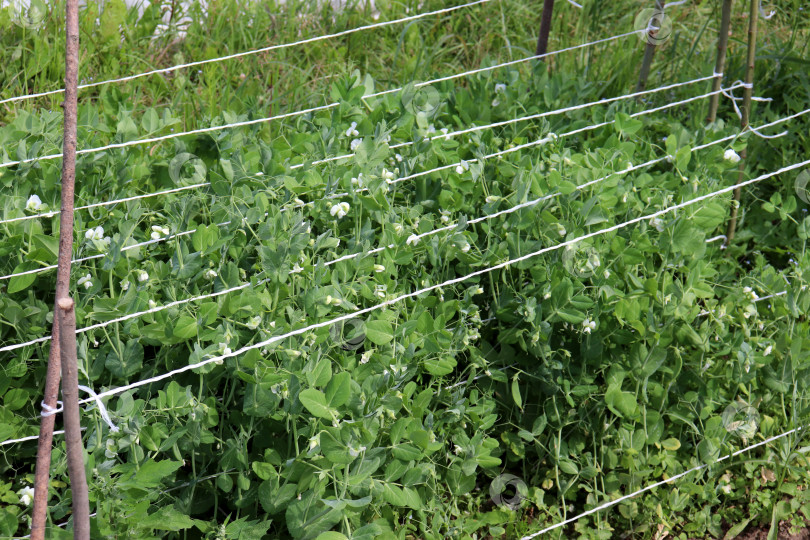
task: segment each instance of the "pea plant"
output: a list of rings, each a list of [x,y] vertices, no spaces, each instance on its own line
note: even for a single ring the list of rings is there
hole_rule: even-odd
[[[643,116],[630,100],[525,122],[517,119],[595,99],[589,83],[542,67],[505,69],[375,97],[375,80],[358,72],[332,83],[330,96],[339,106],[289,119],[78,156],[76,207],[125,198],[130,200],[77,209],[74,244],[79,380],[97,392],[134,385],[104,400],[109,424],[93,401],[82,411],[94,538],[261,538],[328,539],[518,537],[699,465],[708,465],[665,489],[651,491],[575,521],[561,536],[604,539],[624,530],[638,537],[724,535],[730,522],[810,518],[807,451],[801,431],[728,462],[717,458],[805,423],[808,409],[807,267],[808,220],[799,215],[805,202],[775,181],[754,189],[763,202],[739,222],[736,247],[721,250],[730,192],[663,214],[666,209],[733,184],[740,152],[756,155],[775,143],[789,164],[807,141],[798,131],[771,143],[722,122],[700,124],[702,101]],[[59,166],[56,160],[40,160],[0,169],[0,249],[1,439],[35,435],[48,343],[15,346],[47,335],[50,327],[57,224]],[[181,130],[180,120],[169,108],[134,114],[120,88],[101,88],[96,103],[79,103],[79,141],[87,148]],[[35,445],[3,447],[0,526],[3,535],[25,534]],[[0,158],[17,161],[58,151],[60,123],[55,111],[21,112],[0,131]],[[64,451],[56,444],[49,498],[53,538],[70,537],[70,498]],[[692,94],[682,88],[649,98],[662,105]],[[222,111],[209,125],[229,124],[250,118]],[[514,489],[508,496],[497,490],[506,474]],[[571,136],[564,133],[603,123]]]

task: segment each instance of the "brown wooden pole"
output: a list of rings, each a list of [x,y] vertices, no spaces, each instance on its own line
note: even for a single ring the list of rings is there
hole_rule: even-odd
[[[748,46],[747,57],[747,62],[743,103],[741,111],[741,127],[743,131],[749,124],[751,103],[752,101],[757,32],[759,9],[758,0],[751,0],[749,12]],[[737,219],[741,196],[741,188],[737,187],[734,191],[729,222],[728,222],[724,247],[728,247],[732,243],[736,230]],[[745,148],[740,155],[741,159],[738,170],[738,183],[743,181],[747,152]]]
[[[730,30],[730,23],[733,0],[723,0],[721,19],[721,25],[718,36],[717,55],[715,69],[715,74],[723,74],[725,67],[725,62],[728,45]],[[722,75],[714,77],[712,85],[712,92],[716,92],[710,96],[710,102],[709,113],[707,119],[707,123],[713,123],[716,119],[720,95],[719,91],[722,83]]]
[[[649,30],[646,36],[646,45],[638,80],[635,92],[640,92],[645,89],[656,48],[655,39],[659,30]],[[654,13],[660,15],[659,25],[663,28],[665,13],[664,15],[663,6],[661,0],[655,0],[656,8]]]
[[[76,341],[76,320],[73,300],[67,296],[57,300],[57,309],[60,326],[60,349],[61,353],[63,412],[65,431],[65,440],[67,452],[67,461],[72,495],[73,521],[74,540],[90,540],[90,534],[88,489],[84,463],[84,448],[82,442],[78,388],[77,350]]]
[[[554,0],[544,0],[542,11],[541,22],[538,38],[536,53],[537,56],[544,55],[546,54],[553,14]]]
[[[67,0],[66,13],[65,99],[63,104],[64,120],[63,152],[60,227],[56,296],[56,300],[69,296],[73,236],[73,227],[77,126],[77,100],[79,45],[78,0]],[[52,443],[55,420],[55,414],[41,417],[35,476],[35,488],[32,515],[31,540],[44,540],[46,524]],[[43,401],[51,409],[56,409],[61,372],[60,330],[58,320],[59,309],[55,308],[53,314],[52,336]]]

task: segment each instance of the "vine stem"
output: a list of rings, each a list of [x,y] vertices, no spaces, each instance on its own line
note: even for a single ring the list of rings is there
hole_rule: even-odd
[[[69,292],[73,237],[73,229],[77,128],[77,109],[79,41],[78,0],[66,0],[65,99],[62,105],[64,112],[63,156],[59,244],[57,278],[55,300],[68,298]],[[31,540],[44,540],[45,536],[51,459],[55,414],[41,416],[41,423],[36,464],[31,533]],[[56,410],[62,367],[61,333],[59,311],[56,307],[53,312],[52,341],[48,360],[43,405],[49,410]],[[88,498],[83,466],[82,475],[85,485],[84,499]],[[77,493],[74,488],[73,496],[76,503]],[[75,347],[75,333],[71,337]],[[81,434],[77,431],[80,446]]]
[[[754,76],[757,30],[759,10],[759,0],[750,0],[749,19],[747,62],[743,103],[741,110],[741,129],[744,130],[749,125],[750,111],[753,91],[752,87]],[[733,197],[724,246],[725,249],[732,243],[736,230],[738,212],[741,196],[741,187],[736,187],[733,192]],[[738,183],[742,182],[744,174],[747,155],[747,149],[743,149],[740,155],[741,159],[738,170]]]

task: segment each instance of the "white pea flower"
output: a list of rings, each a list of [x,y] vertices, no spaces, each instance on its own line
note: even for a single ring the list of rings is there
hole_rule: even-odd
[[[442,127],[440,131],[446,136],[448,135],[449,131],[449,129],[445,127],[443,129]]]
[[[450,222],[449,221],[451,212],[449,211],[444,210],[440,210],[441,217],[440,220],[444,223]]]
[[[467,161],[463,160],[462,160],[455,170],[456,170],[457,174],[462,174],[466,171],[469,170],[469,165]]]
[[[655,227],[658,232],[663,232],[664,228],[664,221],[657,217],[651,220],[651,224]]]
[[[550,292],[546,292],[543,297],[543,299],[547,300],[551,298],[551,294]]]
[[[723,157],[727,161],[732,162],[730,163],[735,164],[739,162],[741,158],[740,157],[733,149],[727,149],[724,153]]]
[[[484,292],[483,288],[481,287],[477,287],[475,291],[475,294],[483,294]]]
[[[42,201],[38,195],[34,194],[27,200],[26,206],[26,210],[33,211],[40,211],[43,207]]]
[[[364,185],[363,178],[363,174],[361,173],[360,172],[356,178],[352,178],[351,181],[352,185],[358,186],[359,187],[363,187]]]
[[[420,239],[416,234],[412,234],[407,238],[406,243],[406,245],[417,245]]]
[[[87,289],[91,288],[93,286],[91,273],[90,275],[89,273],[85,276],[80,278],[77,283],[78,286],[84,286],[86,290]]]
[[[146,282],[149,278],[149,274],[145,271],[141,270],[137,270],[136,272],[137,274],[137,278],[139,282]]]
[[[401,224],[397,223],[393,224],[393,226],[394,229],[397,234],[401,234],[403,230],[403,226]]]
[[[568,157],[564,157],[563,161],[565,165],[573,165],[573,161]]]
[[[764,356],[769,356],[772,351],[772,346],[770,345],[768,345],[765,349],[763,353]]]
[[[246,325],[249,329],[254,330],[258,328],[262,321],[262,317],[260,315],[256,315],[250,319]]]
[[[496,107],[500,105],[500,103],[501,103],[499,99],[495,98],[492,102],[491,105],[492,107]]]
[[[121,280],[120,284],[121,290],[125,292],[129,290],[130,284],[130,282],[129,281],[125,279],[126,280]]]
[[[218,274],[217,273],[217,272],[212,269],[210,269],[206,271],[205,276],[207,279],[212,280],[216,278]]]
[[[350,209],[350,204],[346,202],[342,202],[335,205],[333,205],[330,211],[330,214],[339,218],[341,218],[347,215]]]
[[[590,334],[596,327],[596,322],[591,320],[587,318],[582,322],[583,329],[582,331],[587,334]]]
[[[495,85],[495,92],[498,93],[505,93],[507,88],[506,84],[500,83],[499,83]]]
[[[374,349],[370,349],[362,354],[361,357],[360,364],[364,364],[368,363],[373,353]]]
[[[379,297],[384,299],[386,296],[387,286],[383,284],[384,285],[379,285],[375,286],[375,295]]]
[[[461,246],[461,251],[465,253],[469,252],[471,248],[470,244],[467,242],[465,242],[464,245]]]
[[[99,226],[93,231],[92,239],[97,240],[103,240],[104,236],[104,231],[103,227]]]
[[[395,153],[395,158],[397,162],[401,162],[403,161],[403,157],[401,154],[397,153],[396,155]]]
[[[149,309],[153,309],[157,307],[157,303],[153,300],[150,299],[148,302]]]
[[[319,444],[319,434],[318,434],[309,439],[309,449],[312,450],[318,446]]]
[[[357,122],[352,122],[350,127],[345,133],[346,137],[357,136],[359,135],[359,133],[356,129],[357,125]]]
[[[307,204],[301,199],[296,197],[296,198],[293,199],[293,202],[298,206],[304,206]]]
[[[379,264],[375,264],[373,268],[375,272],[380,273],[385,271],[385,267],[384,266]]]
[[[164,236],[169,235],[170,231],[168,227],[164,227],[156,225],[151,227],[152,230],[151,237],[153,240],[157,240]]]
[[[491,195],[491,196],[486,197],[485,202],[490,204],[498,201],[502,198],[498,196]]]
[[[669,294],[664,297],[664,302],[663,300],[664,305],[666,305],[670,303],[672,296],[672,294]]]
[[[303,269],[298,263],[295,263],[290,273],[300,273],[304,270]]]
[[[392,172],[384,168],[382,171],[382,177],[387,181],[391,181],[395,179],[395,174]]]
[[[359,139],[353,139],[350,144],[351,151],[353,151],[353,152],[359,147],[362,142],[362,140],[358,138]]]
[[[558,223],[556,224],[557,228],[557,231],[560,237],[561,236],[565,236],[567,232],[565,228],[562,224]]]
[[[34,494],[34,488],[30,486],[26,486],[17,492],[20,497],[20,502],[26,506],[30,505],[33,500]]]
[[[325,298],[325,303],[326,305],[330,305],[332,303],[333,299],[333,298],[331,295],[327,295],[326,300]]]
[[[458,445],[454,445],[454,454],[459,455],[463,452],[463,448]]]

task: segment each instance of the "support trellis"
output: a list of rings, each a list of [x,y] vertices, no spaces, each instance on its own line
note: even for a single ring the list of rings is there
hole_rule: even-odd
[[[76,169],[79,39],[78,0],[66,0],[66,39],[64,125],[59,244],[57,278],[53,316],[53,338],[49,355],[36,467],[31,536],[32,540],[41,540],[45,538],[52,443],[56,412],[58,407],[57,395],[61,376],[68,466],[72,493],[74,539],[89,540],[89,511],[88,490],[84,464],[84,452],[81,436],[78,385],[74,303],[69,294],[74,224],[75,173]]]

